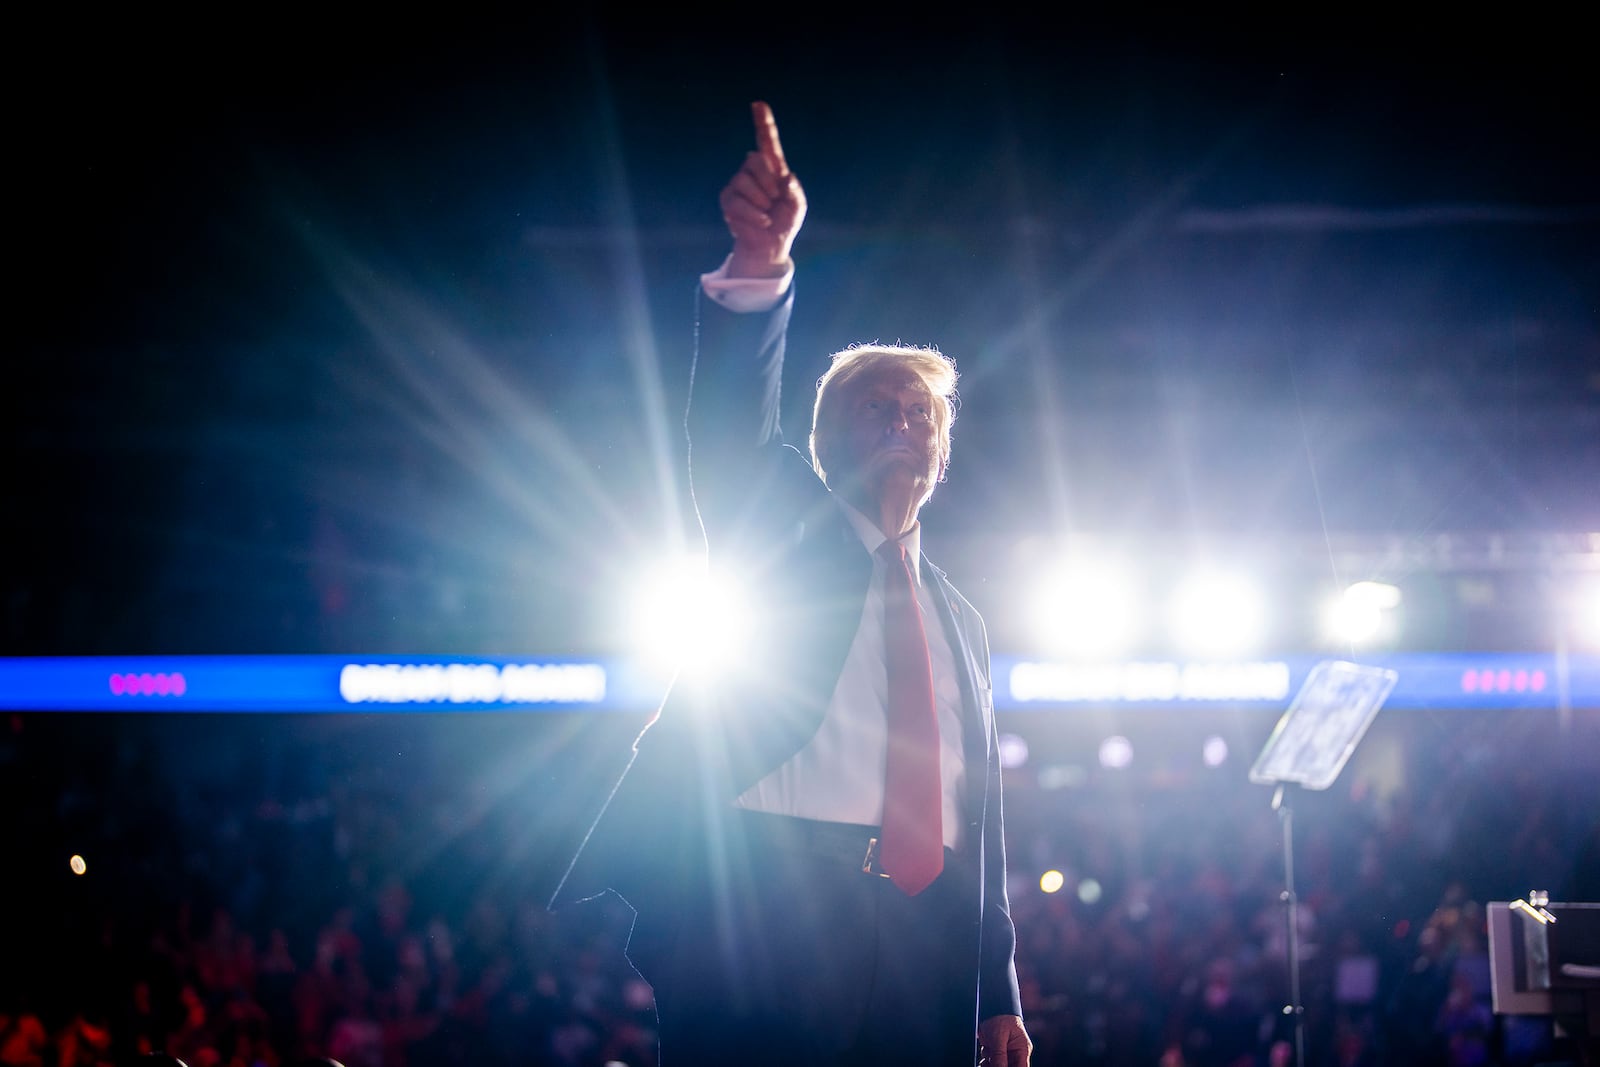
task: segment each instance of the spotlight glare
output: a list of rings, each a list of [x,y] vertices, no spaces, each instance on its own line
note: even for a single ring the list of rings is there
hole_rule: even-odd
[[[1325,620],[1328,637],[1337,642],[1356,645],[1367,644],[1383,636],[1391,624],[1391,612],[1401,603],[1401,593],[1397,587],[1384,583],[1364,581],[1351,584],[1326,610]]]
[[[1086,905],[1096,904],[1101,898],[1103,894],[1103,887],[1095,878],[1084,878],[1079,883],[1077,893],[1079,900]]]
[[[1263,598],[1255,586],[1241,577],[1218,572],[1193,575],[1176,593],[1171,606],[1174,635],[1182,647],[1191,655],[1220,658],[1244,654],[1258,645],[1265,629],[1266,614]]]
[[[1589,581],[1580,585],[1576,593],[1573,608],[1576,637],[1586,646],[1600,649],[1600,578],[1591,578]]]
[[[1138,623],[1135,588],[1122,567],[1106,561],[1079,561],[1068,565],[1039,585],[1033,599],[1032,617],[1041,641],[1051,649],[1076,658],[1104,658],[1126,651],[1131,644]]]
[[[80,876],[86,874],[86,861],[79,855],[75,854],[70,857],[69,866],[73,873]]]
[[[1047,894],[1054,894],[1063,888],[1065,881],[1064,875],[1060,871],[1051,869],[1041,875],[1039,884],[1041,891]]]
[[[1220,766],[1227,760],[1229,752],[1227,743],[1221,736],[1213,735],[1205,740],[1202,751],[1202,757],[1206,766],[1214,768]]]
[[[656,575],[642,583],[634,605],[633,635],[636,646],[651,661],[668,666],[711,671],[729,662],[744,647],[751,621],[739,586],[724,571],[708,569],[703,558],[689,557],[661,568]]]

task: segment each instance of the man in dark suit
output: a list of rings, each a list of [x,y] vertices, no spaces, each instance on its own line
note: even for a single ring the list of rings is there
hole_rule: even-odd
[[[805,194],[784,159],[770,108],[753,104],[757,145],[720,196],[734,248],[724,266],[704,277],[688,425],[692,485],[713,566],[741,581],[754,610],[739,665],[710,677],[684,676],[635,746],[635,756],[557,892],[555,904],[612,888],[638,912],[627,954],[656,991],[663,1063],[972,1067],[975,1042],[991,1067],[1027,1067],[1032,1046],[1022,1025],[1006,892],[999,775],[986,634],[980,616],[920,553],[919,512],[948,466],[956,368],[934,349],[857,345],[837,354],[818,388],[809,459],[783,442],[778,416],[785,332],[793,300],[791,247],[805,216]]]

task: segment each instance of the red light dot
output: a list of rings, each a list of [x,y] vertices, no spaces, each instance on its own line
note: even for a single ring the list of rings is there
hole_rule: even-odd
[[[1544,690],[1546,683],[1546,677],[1543,670],[1536,670],[1532,672],[1531,681],[1531,688],[1533,692],[1538,693]]]
[[[123,676],[119,673],[114,673],[110,675],[109,682],[110,691],[115,695],[123,695],[125,686]]]
[[[1498,672],[1496,679],[1496,689],[1500,692],[1507,692],[1510,688],[1511,672],[1507,669],[1503,669]]]
[[[154,694],[154,677],[149,673],[141,673],[139,676],[139,693],[146,695]]]
[[[174,673],[172,676],[172,685],[171,690],[173,695],[178,696],[183,696],[186,691],[186,679],[182,673]]]

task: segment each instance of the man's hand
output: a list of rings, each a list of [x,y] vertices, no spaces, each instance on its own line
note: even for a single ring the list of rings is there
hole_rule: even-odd
[[[1030,1067],[1032,1043],[1025,1031],[1022,1019],[1014,1015],[997,1015],[981,1021],[978,1028],[979,1043],[982,1055],[980,1061],[981,1067]]]
[[[800,183],[790,171],[783,154],[773,113],[766,103],[758,101],[751,105],[756,137],[756,150],[747,154],[745,162],[723,190],[719,199],[723,216],[735,243],[728,271],[730,277],[780,277],[790,268],[790,250],[806,214],[806,200]]]

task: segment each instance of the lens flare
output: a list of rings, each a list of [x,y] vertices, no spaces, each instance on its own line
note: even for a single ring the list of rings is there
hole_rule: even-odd
[[[1266,618],[1265,601],[1255,584],[1238,575],[1209,571],[1191,577],[1178,589],[1171,606],[1171,619],[1175,640],[1191,655],[1219,658],[1246,654],[1258,646],[1265,631]]]

